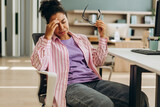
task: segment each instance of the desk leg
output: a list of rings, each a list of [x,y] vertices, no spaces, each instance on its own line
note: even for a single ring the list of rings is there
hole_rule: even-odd
[[[102,78],[102,68],[99,68],[99,73]]]
[[[130,82],[129,97],[129,107],[141,107],[141,102],[140,104],[141,100],[140,97],[141,99],[141,76],[142,72],[140,71],[138,66],[134,65],[131,65],[130,74]]]
[[[156,96],[155,100],[156,98],[155,103],[155,107],[160,107],[160,100],[159,102],[160,98],[160,76],[158,75],[156,75],[156,95],[154,96]]]

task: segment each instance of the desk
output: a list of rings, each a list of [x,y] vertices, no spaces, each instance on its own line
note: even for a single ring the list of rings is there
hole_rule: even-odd
[[[110,55],[118,57],[128,61],[132,63],[133,65],[130,66],[130,82],[129,103],[130,107],[141,107],[141,98],[140,100],[141,94],[140,95],[141,87],[141,76],[142,72],[152,72],[157,74],[156,77],[156,93],[155,107],[160,107],[160,101],[157,100],[160,100],[160,55],[145,55],[131,52],[130,50],[132,49],[128,48],[109,48],[109,53]]]
[[[118,57],[115,57],[115,64],[114,71],[117,72],[129,72],[130,70],[130,65],[133,63],[130,63],[130,62]],[[122,42],[116,42],[115,44],[115,48],[143,48],[143,42],[139,41],[124,41]]]

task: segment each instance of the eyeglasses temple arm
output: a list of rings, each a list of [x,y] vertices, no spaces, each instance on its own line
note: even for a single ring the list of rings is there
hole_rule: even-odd
[[[86,10],[88,6],[89,5],[87,5],[84,10],[82,14],[82,18],[85,19],[87,18],[84,16]]]
[[[100,10],[101,9],[98,9],[99,15],[97,19],[98,20],[99,20],[102,14]]]

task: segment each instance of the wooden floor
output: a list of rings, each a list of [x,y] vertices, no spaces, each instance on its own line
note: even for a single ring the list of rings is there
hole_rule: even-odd
[[[39,77],[34,68],[31,66],[30,59],[29,57],[22,57],[20,58],[0,58],[0,107],[41,107],[41,104],[39,104],[37,94],[39,81]],[[154,107],[155,94],[155,74],[151,73],[145,73],[144,75],[143,73],[142,89],[147,95],[149,98],[150,107]],[[111,78],[111,81],[114,81],[126,84],[128,85],[129,83],[129,73],[116,73],[114,72]],[[103,79],[107,79],[108,77],[108,73],[106,69],[103,73]]]

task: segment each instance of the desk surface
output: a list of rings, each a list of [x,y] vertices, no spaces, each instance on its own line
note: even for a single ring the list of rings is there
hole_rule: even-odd
[[[131,62],[132,63],[146,69],[148,69],[148,70],[158,74],[159,76],[160,74],[160,55],[145,55],[132,52],[131,53],[131,49],[129,48],[109,48],[108,51],[109,49],[109,54],[115,56],[116,56]]]

